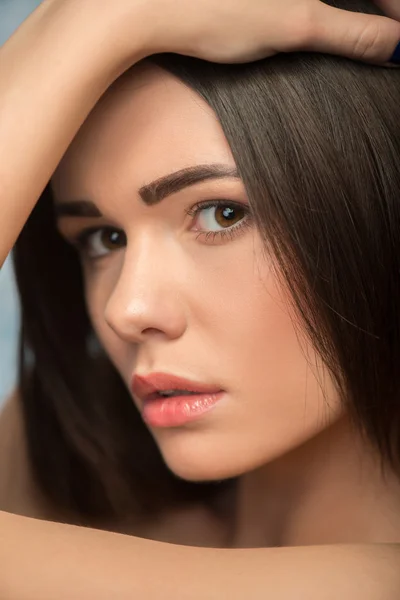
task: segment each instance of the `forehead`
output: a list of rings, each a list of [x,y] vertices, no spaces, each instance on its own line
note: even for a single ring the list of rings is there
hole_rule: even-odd
[[[110,88],[89,116],[64,156],[53,178],[53,186],[57,196],[92,193],[100,186],[120,184],[128,179],[130,184],[139,187],[168,173],[198,164],[221,163],[234,164],[229,147],[214,112],[202,98],[173,76],[158,67],[148,64],[142,64],[130,70]]]

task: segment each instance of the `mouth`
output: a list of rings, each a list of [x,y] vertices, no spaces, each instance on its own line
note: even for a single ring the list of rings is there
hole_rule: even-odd
[[[192,381],[172,375],[161,373],[155,373],[144,376],[135,375],[132,382],[132,393],[139,402],[143,420],[152,427],[178,427],[198,419],[204,414],[210,411],[221,399],[225,392],[217,386]]]

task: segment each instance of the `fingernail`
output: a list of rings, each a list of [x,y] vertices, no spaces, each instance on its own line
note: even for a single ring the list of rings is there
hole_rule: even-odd
[[[395,49],[395,50],[390,60],[390,62],[396,64],[400,64],[400,42],[399,42]]]

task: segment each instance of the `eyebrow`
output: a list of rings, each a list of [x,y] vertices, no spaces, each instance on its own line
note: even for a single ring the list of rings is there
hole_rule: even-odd
[[[142,200],[146,205],[151,206],[158,204],[165,198],[193,185],[210,180],[221,179],[239,179],[239,175],[237,169],[228,165],[218,164],[205,164],[182,169],[162,177],[140,188],[139,193]],[[94,203],[88,200],[77,200],[57,203],[54,207],[56,217],[102,217],[102,214]]]
[[[157,204],[167,197],[195,184],[209,180],[216,179],[228,179],[239,178],[237,169],[226,165],[218,164],[208,164],[185,168],[160,178],[147,185],[143,186],[138,192],[145,204],[151,206]]]
[[[57,218],[66,217],[102,217],[102,214],[94,203],[90,201],[86,200],[79,200],[75,201],[67,201],[54,204],[54,213]]]

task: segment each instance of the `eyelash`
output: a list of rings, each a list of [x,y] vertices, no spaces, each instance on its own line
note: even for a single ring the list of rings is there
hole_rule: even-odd
[[[201,201],[185,211],[187,215],[195,219],[202,211],[212,208],[224,207],[244,210],[245,216],[238,223],[219,231],[197,231],[196,239],[203,238],[204,242],[212,244],[217,240],[219,241],[232,240],[245,229],[251,226],[252,222],[251,213],[249,208],[246,204],[239,202],[223,200],[215,200],[211,201]],[[100,231],[118,231],[118,228],[114,228],[109,226],[101,227],[90,227],[79,233],[75,238],[71,240],[73,245],[78,249],[78,251],[87,257],[87,250],[90,236]],[[98,260],[114,251],[110,251],[102,256],[89,258],[89,260]]]
[[[205,242],[213,243],[216,239],[221,240],[232,240],[241,232],[246,228],[251,227],[251,215],[250,208],[246,204],[239,202],[224,200],[214,200],[210,201],[202,201],[196,204],[186,211],[186,214],[194,218],[196,218],[201,212],[210,208],[217,208],[221,206],[234,209],[240,209],[244,211],[245,215],[242,220],[228,228],[218,231],[197,231],[196,239],[203,238]]]

